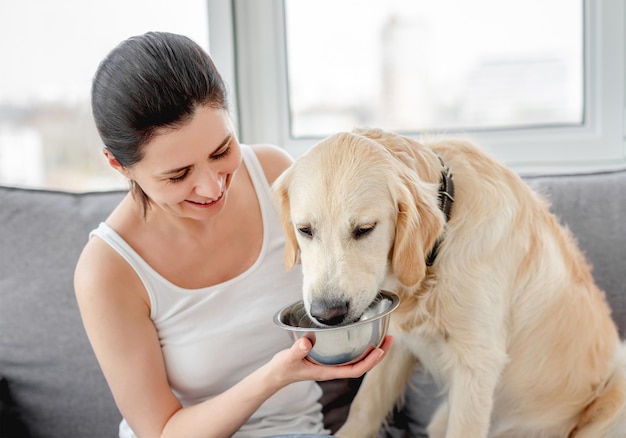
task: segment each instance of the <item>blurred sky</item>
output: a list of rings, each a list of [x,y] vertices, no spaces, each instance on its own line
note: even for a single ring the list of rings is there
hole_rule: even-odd
[[[208,16],[206,0],[42,0],[0,0],[0,102],[23,103],[35,98],[49,100],[79,101],[88,98],[91,78],[101,59],[122,40],[130,36],[153,30],[170,31],[187,35],[208,50]]]

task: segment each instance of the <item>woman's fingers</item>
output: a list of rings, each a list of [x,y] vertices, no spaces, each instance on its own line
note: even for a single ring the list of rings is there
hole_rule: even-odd
[[[290,382],[302,380],[315,380],[319,381],[346,378],[354,378],[359,377],[369,371],[382,360],[393,344],[393,337],[387,335],[380,347],[374,349],[364,358],[358,362],[352,364],[335,366],[323,365],[316,364],[308,359],[307,356],[312,348],[312,344],[310,340],[306,338],[296,340],[290,348],[279,353],[273,358],[283,365],[278,366],[285,371],[281,374]]]

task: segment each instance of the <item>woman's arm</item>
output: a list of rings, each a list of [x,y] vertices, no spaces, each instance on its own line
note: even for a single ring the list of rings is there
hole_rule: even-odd
[[[142,283],[130,266],[104,242],[97,238],[92,238],[85,248],[77,266],[75,276],[75,290],[84,325],[91,343],[120,411],[138,437],[220,437],[229,436],[237,431],[265,400],[287,384],[303,380],[325,380],[360,376],[376,364],[390,345],[390,339],[359,363],[340,367],[317,366],[305,358],[311,347],[309,340],[300,340],[288,349],[278,353],[266,364],[223,393],[200,404],[183,409],[169,386],[161,349],[155,327],[150,318],[150,305]]]
[[[288,384],[303,380],[327,380],[359,377],[372,368],[380,361],[391,345],[392,339],[388,336],[381,347],[373,351],[363,360],[355,364],[337,367],[321,366],[308,361],[306,357],[311,348],[311,342],[302,338],[289,349],[280,352],[269,362],[217,397],[203,403],[177,411],[167,424],[163,432],[162,437],[177,437],[181,436],[196,437],[220,437],[229,436],[236,432],[261,405],[265,401],[277,391]]]
[[[156,330],[150,318],[150,303],[142,282],[127,262],[100,238],[91,238],[83,250],[76,268],[74,281],[76,297],[87,334],[119,410],[139,437],[159,437],[169,418],[182,407],[168,385],[163,357]]]

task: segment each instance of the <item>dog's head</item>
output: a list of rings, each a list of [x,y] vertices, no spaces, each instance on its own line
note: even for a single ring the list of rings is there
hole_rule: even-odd
[[[334,325],[357,320],[375,298],[387,276],[393,276],[405,286],[415,287],[425,275],[425,258],[443,228],[444,220],[438,206],[437,185],[423,181],[420,177],[419,166],[430,167],[430,161],[424,159],[413,149],[421,146],[411,140],[378,130],[336,134],[327,138],[313,147],[280,176],[274,185],[274,192],[281,211],[282,223],[286,237],[285,261],[288,269],[300,260],[303,271],[303,299],[310,316],[322,324]],[[431,175],[431,169],[423,169],[422,175]],[[433,155],[436,176],[438,161]]]

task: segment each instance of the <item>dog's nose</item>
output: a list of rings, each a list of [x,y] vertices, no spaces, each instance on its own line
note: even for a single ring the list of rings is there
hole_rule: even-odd
[[[349,304],[345,301],[333,300],[335,301],[319,300],[312,300],[310,311],[312,317],[313,317],[318,321],[323,324],[331,326],[338,325],[344,321],[348,311]]]

